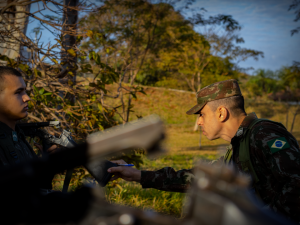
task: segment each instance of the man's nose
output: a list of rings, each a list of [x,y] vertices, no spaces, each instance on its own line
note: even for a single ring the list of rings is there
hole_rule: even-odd
[[[197,121],[197,125],[200,126],[204,125],[203,124],[203,120],[201,116],[199,116]]]
[[[26,102],[31,101],[31,98],[26,94],[24,94],[23,97],[23,102]]]

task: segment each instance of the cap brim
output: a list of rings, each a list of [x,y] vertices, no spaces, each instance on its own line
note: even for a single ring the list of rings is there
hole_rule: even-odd
[[[203,102],[205,103],[199,104],[196,105],[186,112],[186,114],[190,115],[195,114],[199,114],[200,110],[204,107],[207,102]]]

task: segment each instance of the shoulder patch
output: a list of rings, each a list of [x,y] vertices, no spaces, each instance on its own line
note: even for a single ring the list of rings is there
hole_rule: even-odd
[[[277,152],[284,149],[290,148],[290,146],[288,142],[285,137],[281,137],[274,139],[268,142],[267,143],[272,153],[276,153]]]

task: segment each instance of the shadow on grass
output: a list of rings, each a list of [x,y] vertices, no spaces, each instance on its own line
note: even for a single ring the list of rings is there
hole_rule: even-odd
[[[201,146],[201,148],[198,146],[193,146],[181,148],[182,151],[192,151],[190,150],[197,151],[205,151],[209,150],[214,151],[212,150],[219,151],[226,151],[226,146],[227,148],[228,144],[223,144],[219,145],[205,145]]]

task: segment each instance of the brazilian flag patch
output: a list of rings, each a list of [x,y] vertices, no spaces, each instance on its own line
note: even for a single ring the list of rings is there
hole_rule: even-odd
[[[288,142],[285,137],[281,137],[274,139],[268,142],[267,143],[272,153],[276,153],[277,152],[284,149],[290,148],[290,146]]]

